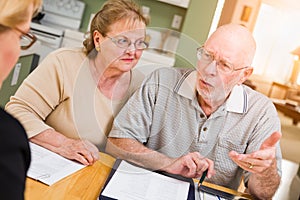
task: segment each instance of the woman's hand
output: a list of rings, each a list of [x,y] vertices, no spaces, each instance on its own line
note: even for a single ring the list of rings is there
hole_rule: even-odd
[[[75,160],[85,165],[91,165],[96,162],[99,158],[99,153],[97,147],[93,144],[87,140],[69,138],[60,133],[56,131],[51,129],[46,130],[31,138],[30,137],[30,141],[50,150],[62,156],[71,160]]]
[[[99,158],[99,153],[97,147],[90,142],[86,140],[76,139],[72,139],[68,138],[64,144],[55,150],[55,152],[69,159],[78,161],[79,162],[85,165],[91,165],[96,162]]]

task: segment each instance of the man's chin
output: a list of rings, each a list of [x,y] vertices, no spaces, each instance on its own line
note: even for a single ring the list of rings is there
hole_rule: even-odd
[[[212,105],[213,102],[218,102],[222,100],[223,98],[224,100],[224,94],[223,96],[219,93],[217,93],[213,92],[215,93],[209,92],[211,93],[205,92],[200,92],[199,94],[202,99],[208,104]]]

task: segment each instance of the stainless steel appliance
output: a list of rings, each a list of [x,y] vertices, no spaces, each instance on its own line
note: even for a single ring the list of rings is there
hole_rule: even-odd
[[[41,21],[41,23],[50,26],[56,26],[54,27],[60,26],[64,29],[68,28],[70,29],[74,29],[78,30],[80,27],[82,17],[84,12],[85,5],[86,4],[78,0],[43,0],[43,11],[45,15],[44,16]]]
[[[43,0],[43,6],[42,13],[40,16],[41,19],[36,20],[31,23],[31,31],[37,36],[38,40],[35,45],[34,45],[28,50],[21,52],[21,56],[30,54],[35,53],[40,55],[40,62],[52,51],[60,47],[61,47],[62,42],[64,35],[66,29],[77,30],[79,29],[85,6],[85,3],[78,0]]]
[[[28,50],[22,51],[21,52],[21,56],[30,54],[34,53],[39,55],[40,57],[39,62],[40,62],[51,52],[57,49],[61,46],[61,43],[63,38],[64,32],[63,30],[52,27],[47,26],[35,23],[31,23],[31,32],[35,34],[35,35],[38,39],[36,43],[30,48]]]

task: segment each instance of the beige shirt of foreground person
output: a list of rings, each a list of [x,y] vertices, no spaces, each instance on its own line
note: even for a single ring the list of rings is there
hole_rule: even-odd
[[[144,75],[137,70],[132,70],[132,76],[129,88],[124,99],[112,100],[107,98],[98,90],[96,77],[93,77],[93,69],[92,61],[87,58],[81,48],[74,48],[70,49],[62,48],[49,54],[41,63],[24,81],[14,96],[11,97],[10,101],[6,106],[6,110],[19,120],[23,125],[29,138],[34,136],[47,129],[52,128],[66,136],[72,138],[80,138],[88,140],[97,146],[99,150],[103,150],[106,140],[106,136],[111,129],[112,123],[114,117],[135,90],[141,85]]]

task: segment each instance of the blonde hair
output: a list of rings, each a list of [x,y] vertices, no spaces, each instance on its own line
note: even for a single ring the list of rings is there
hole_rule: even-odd
[[[41,5],[42,4],[42,0],[1,0],[0,3],[0,25],[2,25],[2,30],[0,27],[0,32],[5,30],[5,27],[14,28],[18,25],[25,23],[28,19],[28,17],[32,17],[33,13],[29,13],[28,10],[28,5],[33,4],[34,11],[36,12]]]
[[[100,11],[98,11],[92,20],[90,27],[90,32],[88,37],[83,43],[85,47],[85,53],[91,57],[95,56],[92,51],[93,51],[95,47],[93,39],[93,34],[96,30],[101,33],[104,38],[107,33],[111,31],[110,26],[116,22],[121,20],[125,20],[129,23],[133,25],[137,22],[143,22],[146,26],[150,20],[144,17],[139,6],[132,0],[108,0],[102,7]]]

